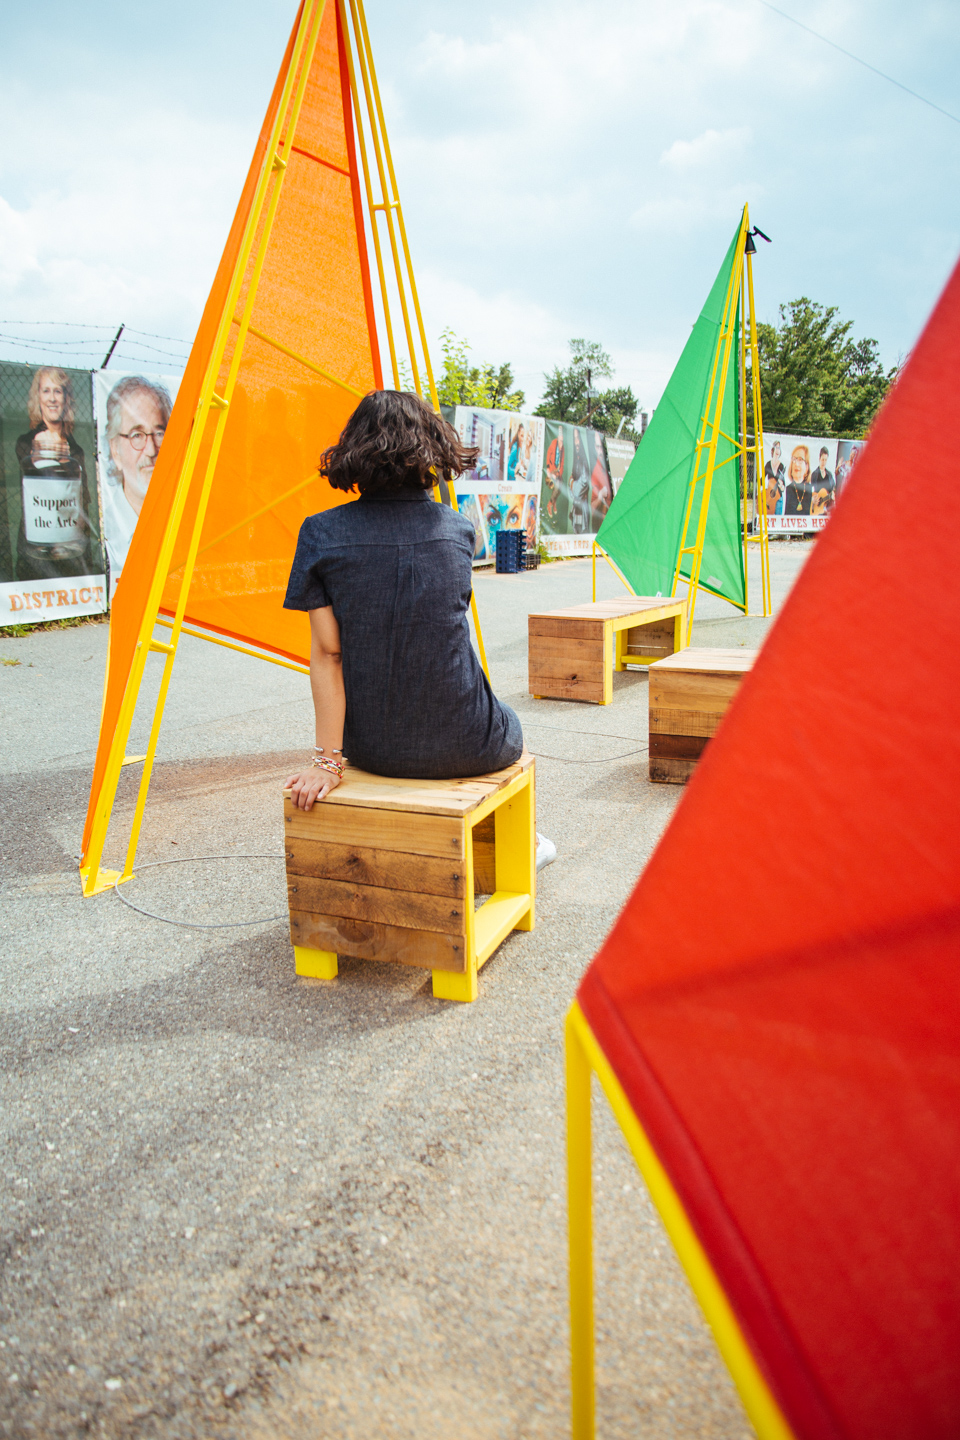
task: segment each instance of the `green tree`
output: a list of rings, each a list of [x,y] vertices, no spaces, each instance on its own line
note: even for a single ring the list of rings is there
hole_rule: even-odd
[[[612,377],[614,372],[610,357],[598,342],[588,342],[582,339],[570,339],[571,363],[566,369],[555,367],[552,372],[544,374],[544,396],[534,413],[545,418],[576,424],[583,423],[589,407],[588,388],[593,387],[598,379]]]
[[[896,375],[896,367],[884,372],[875,339],[854,340],[850,333],[854,322],[838,320],[838,306],[823,306],[805,296],[779,307],[779,325],[757,324],[764,429],[776,432],[835,435],[850,438],[861,438],[871,424]],[[747,369],[748,416],[752,413],[751,371]]]
[[[593,428],[610,436],[619,435],[637,444],[642,436],[634,424],[639,407],[639,401],[630,386],[610,389],[602,392],[593,402],[589,423]]]
[[[637,443],[640,434],[632,427],[640,404],[629,386],[598,391],[596,381],[612,378],[614,371],[610,356],[599,343],[573,338],[569,343],[571,362],[564,370],[559,367],[544,375],[544,396],[534,413],[541,417],[576,424],[589,424],[596,429],[612,435],[618,432]]]
[[[448,327],[442,334],[443,369],[437,383],[438,396],[442,404],[465,405],[519,412],[524,407],[525,397],[523,390],[512,390],[514,382],[511,365],[505,363],[497,367],[490,364],[471,366],[468,354],[470,343],[458,336]]]

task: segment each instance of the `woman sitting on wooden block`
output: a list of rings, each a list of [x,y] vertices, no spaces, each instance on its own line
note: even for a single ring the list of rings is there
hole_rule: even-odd
[[[415,394],[376,390],[361,400],[336,445],[324,453],[318,468],[336,490],[359,491],[360,500],[311,516],[302,524],[284,606],[309,612],[312,637],[310,673],[316,716],[316,744],[313,762],[287,779],[294,803],[307,811],[341,782],[344,749],[353,766],[390,777],[433,779],[467,777],[501,769],[518,760],[524,748],[521,724],[515,712],[496,698],[472,648],[467,618],[471,592],[475,537],[471,521],[431,497],[435,476],[450,485],[474,460],[478,451],[463,446],[453,428]]]

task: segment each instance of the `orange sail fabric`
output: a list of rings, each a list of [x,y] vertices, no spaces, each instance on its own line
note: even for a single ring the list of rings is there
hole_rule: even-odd
[[[282,656],[308,661],[310,628],[303,613],[283,611],[282,601],[299,527],[305,516],[348,500],[316,475],[319,456],[337,438],[359,397],[382,383],[364,232],[346,52],[336,3],[327,0],[294,133],[278,137],[286,162],[278,205],[264,255],[254,244],[234,312],[239,318],[253,283],[256,298],[216,462],[184,619]],[[183,496],[185,456],[257,190],[296,47],[305,9],[300,5],[226,246],[210,293],[113,604],[102,722],[83,843],[85,857],[97,806],[110,803],[103,790],[110,748],[131,676],[139,636],[170,515]],[[215,427],[209,423],[186,502],[159,608],[171,615],[176,607]],[[232,322],[216,388],[223,395],[239,330]]]
[[[662,1164],[736,1314],[743,1334],[797,1440],[953,1440],[960,1432],[960,653],[958,645],[960,490],[950,482],[960,418],[960,270],[958,266],[873,430],[871,441],[756,663],[699,766],[668,831],[578,991],[580,1006]]]

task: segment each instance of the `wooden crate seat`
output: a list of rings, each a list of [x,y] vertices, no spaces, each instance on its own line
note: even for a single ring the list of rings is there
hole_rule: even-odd
[[[714,735],[744,676],[751,669],[758,651],[742,647],[730,648],[689,647],[650,666],[649,676],[649,779],[654,782],[683,784],[690,777],[710,738]]]
[[[622,599],[598,601],[528,615],[528,689],[535,698],[570,699],[608,705],[612,700],[612,676],[614,669],[621,671],[632,665],[649,665],[683,647],[686,599],[627,596]]]
[[[338,955],[393,962],[432,970],[434,996],[471,1002],[477,995],[477,972],[512,929],[532,930],[535,910],[535,772],[533,756],[525,752],[516,764],[484,776],[442,781],[394,779],[372,775],[348,765],[340,786],[308,812],[292,806],[289,790],[284,797],[285,840],[290,922],[297,974],[329,979],[336,977]],[[490,897],[476,910],[477,893]]]

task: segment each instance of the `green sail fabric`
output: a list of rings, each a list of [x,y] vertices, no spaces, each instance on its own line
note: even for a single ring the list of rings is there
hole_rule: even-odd
[[[735,262],[740,228],[739,224],[705,304],[596,538],[639,595],[669,595],[672,589],[688,493],[731,272]],[[718,442],[700,577],[700,585],[742,607],[745,603],[738,466],[735,446],[721,436]],[[739,435],[739,311],[729,366],[720,428],[733,438]],[[694,544],[702,482],[697,485],[686,544]],[[689,555],[680,571],[689,575]]]

